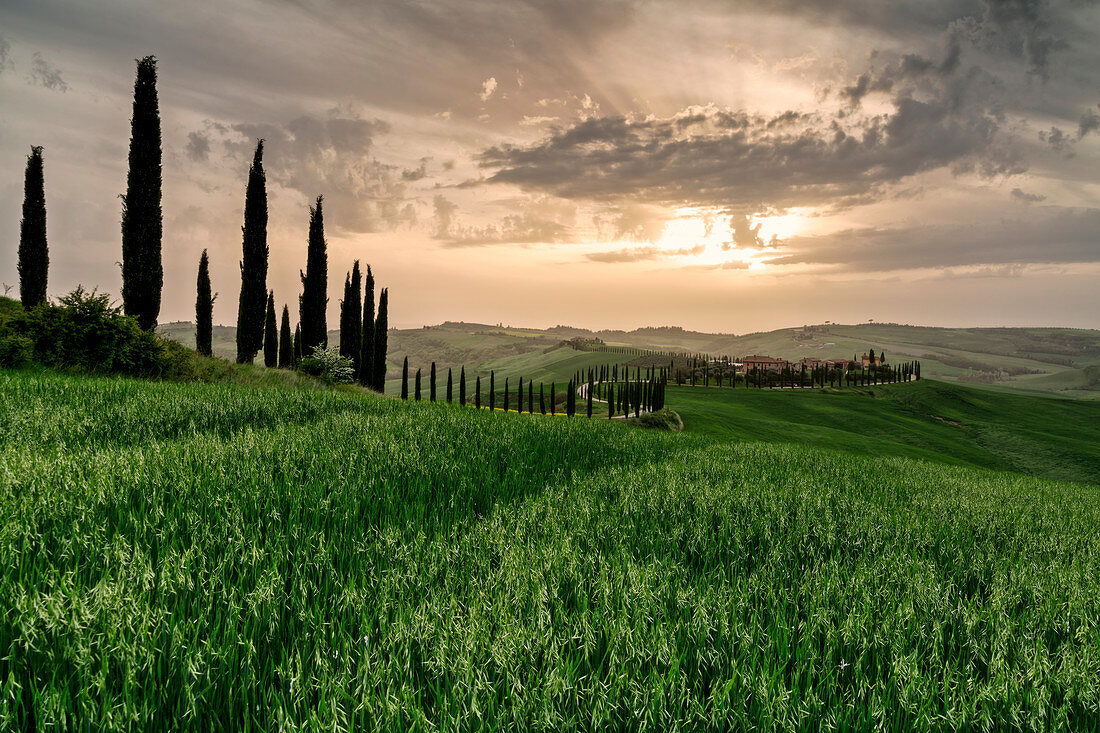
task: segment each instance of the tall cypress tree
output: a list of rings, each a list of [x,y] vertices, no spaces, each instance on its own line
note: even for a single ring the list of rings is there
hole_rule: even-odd
[[[475,384],[475,408],[479,410],[481,409],[481,376],[478,374]],[[464,392],[465,380],[463,379],[462,385],[463,393],[463,400],[462,404],[465,404],[465,397]],[[464,378],[464,367],[463,369],[463,376]]]
[[[345,284],[344,298],[341,302],[340,317],[340,353],[346,357],[352,360],[354,373],[358,375],[361,356],[362,340],[362,330],[361,277],[358,259],[353,264],[352,272],[346,277]]]
[[[422,378],[421,374],[422,372],[421,368],[417,368],[415,375],[415,400],[420,402],[421,398],[421,390]]]
[[[375,322],[374,351],[372,361],[374,373],[373,386],[376,391],[384,394],[387,364],[386,360],[388,343],[388,288],[383,288],[380,294],[378,312]]]
[[[551,415],[555,415],[556,413],[555,395],[556,389],[556,383],[552,382],[550,393]]]
[[[196,318],[196,349],[199,354],[206,356],[212,356],[212,307],[217,296],[211,294],[211,285],[207,251],[204,249],[200,258],[197,281]]]
[[[265,322],[264,339],[264,358],[265,366],[269,368],[273,368],[277,366],[279,353],[278,348],[278,339],[276,314],[273,296],[273,291],[269,291],[268,296]]]
[[[522,413],[524,404],[523,379],[521,376],[519,379],[518,393],[517,406],[517,412]]]
[[[489,407],[490,411],[495,411],[495,372],[491,371],[490,375],[489,396]]]
[[[465,406],[466,402],[466,379],[464,366],[462,366],[460,370],[459,387],[459,402],[461,406]],[[477,391],[480,392],[480,376],[477,383]],[[480,403],[476,406],[480,407]]]
[[[452,369],[448,368],[447,384],[446,395],[446,400],[449,404],[453,401],[453,380]]]
[[[436,363],[433,361],[430,368],[430,386],[429,384],[430,402],[436,402],[436,375],[437,377]]]
[[[293,367],[294,358],[292,338],[288,308],[284,303],[284,308],[282,312],[279,342],[279,367],[285,369]]]
[[[374,296],[375,282],[370,266],[368,264],[362,313],[362,331],[359,366],[357,377],[360,383],[369,387],[374,385],[375,322],[375,300]]]
[[[503,411],[506,412],[509,410],[509,380],[506,376],[504,387],[503,402]]]
[[[49,263],[46,232],[46,221],[42,146],[33,146],[26,163],[24,198],[18,250],[18,271],[20,283],[20,296],[23,307],[27,309],[45,303]]]
[[[238,305],[238,314],[236,338],[238,363],[251,363],[261,347],[265,347],[265,296],[268,290],[266,282],[269,252],[267,241],[268,210],[266,192],[266,181],[262,161],[264,140],[260,139],[257,143],[249,171],[244,210],[244,222],[242,229],[241,289]]]
[[[318,196],[315,207],[311,206],[306,271],[300,273],[303,290],[300,300],[300,323],[302,331],[302,352],[309,356],[317,346],[327,347],[326,309],[327,305],[327,247],[324,236],[323,217],[323,196]]]
[[[401,383],[401,394],[400,392],[401,399],[406,400],[408,399],[408,359],[406,355],[403,361]]]
[[[140,327],[146,330],[155,328],[160,309],[163,274],[161,255],[162,229],[162,164],[160,119],[156,85],[156,58],[148,55],[137,62],[128,164],[127,190],[123,197],[122,228],[122,292],[124,313],[136,317]]]
[[[540,414],[545,415],[546,412],[545,405],[544,384],[540,382],[540,386],[539,403]]]
[[[360,366],[363,333],[362,314],[362,281],[361,272],[358,259],[353,264],[351,279],[352,302],[349,307],[350,312],[349,317],[349,339],[351,343],[349,350],[349,356],[353,362],[354,373],[358,374]]]
[[[300,322],[296,324],[295,329],[293,342],[294,360],[295,365],[300,363],[303,357],[302,350],[301,327]]]

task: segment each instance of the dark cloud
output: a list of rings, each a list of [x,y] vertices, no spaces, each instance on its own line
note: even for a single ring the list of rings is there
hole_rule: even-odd
[[[477,158],[490,183],[505,183],[566,198],[610,201],[625,199],[654,204],[715,206],[741,213],[813,205],[839,207],[881,199],[893,184],[920,172],[947,167],[958,173],[972,171],[988,177],[1022,172],[1026,168],[1007,135],[1001,133],[998,116],[989,101],[991,81],[979,68],[940,81],[935,92],[918,98],[905,92],[894,98],[891,114],[860,116],[841,111],[835,117],[792,114],[768,117],[710,107],[693,109],[672,118],[593,117],[559,129],[543,141],[526,146],[504,144],[487,149]]]
[[[372,153],[376,136],[390,133],[390,125],[381,119],[364,119],[350,112],[333,109],[323,116],[303,115],[282,124],[267,123],[207,124],[204,130],[190,133],[186,153],[197,161],[207,156],[213,135],[218,136],[225,151],[238,163],[243,177],[258,139],[265,139],[264,166],[269,182],[297,191],[309,198],[324,194],[326,201],[326,224],[337,230],[353,232],[376,232],[416,223],[415,207],[405,197],[405,184],[400,167],[379,161]]]
[[[427,164],[430,159],[431,158],[425,157],[420,159],[418,167],[414,169],[406,169],[402,170],[401,175],[402,180],[409,182],[414,182],[423,179],[427,174]]]
[[[1077,139],[1081,140],[1087,135],[1099,129],[1100,129],[1100,114],[1093,110],[1088,110],[1080,119],[1078,128]]]
[[[32,59],[32,64],[28,79],[31,84],[38,85],[53,91],[66,92],[70,88],[63,78],[60,70],[45,60],[40,53],[34,52]]]
[[[1034,203],[1038,203],[1046,200],[1046,196],[1037,194],[1028,193],[1019,188],[1015,188],[1010,192],[1013,198],[1026,204]]]
[[[210,140],[207,133],[197,131],[188,133],[188,142],[185,148],[185,153],[189,159],[198,162],[207,161],[210,150]]]
[[[1100,230],[1100,208],[1074,209],[1063,208],[1045,216],[1031,219],[1003,220],[994,224],[961,226],[928,226],[886,229],[876,228],[848,230],[827,236],[791,238],[784,243],[786,254],[771,261],[778,265],[803,264],[831,265],[846,271],[881,271],[962,266],[1053,263],[1059,264],[1100,262],[1100,249],[1096,245],[1096,232]]]
[[[499,244],[529,244],[566,242],[571,237],[576,210],[573,204],[548,197],[538,197],[524,201],[508,202],[508,207],[519,213],[505,215],[496,222],[482,226],[462,225],[456,217],[458,206],[441,195],[436,195],[433,202],[434,218],[433,237],[444,242],[448,247],[463,247]]]
[[[2,36],[0,36],[0,73],[2,73],[13,65],[10,54],[11,52],[11,47],[9,42]]]

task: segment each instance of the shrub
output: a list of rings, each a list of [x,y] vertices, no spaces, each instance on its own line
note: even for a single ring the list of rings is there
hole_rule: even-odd
[[[33,357],[33,342],[28,338],[16,332],[4,324],[0,324],[0,367],[19,367],[31,361]]]
[[[341,355],[338,348],[334,346],[326,348],[319,346],[315,346],[311,355],[303,359],[299,366],[299,370],[333,384],[343,384],[352,383],[354,376],[354,369],[352,359]]]
[[[75,290],[60,299],[57,305],[48,303],[37,306],[11,319],[7,325],[10,330],[32,342],[34,360],[46,366],[78,369],[93,372],[113,372],[139,376],[160,376],[165,369],[166,359],[163,343],[156,335],[140,328],[134,318],[123,315],[121,307],[112,304],[108,295],[86,290],[79,285]]]

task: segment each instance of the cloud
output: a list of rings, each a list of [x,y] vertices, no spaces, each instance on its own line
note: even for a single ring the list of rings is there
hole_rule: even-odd
[[[390,230],[415,223],[415,209],[405,195],[406,180],[400,167],[380,161],[374,155],[375,137],[392,132],[389,123],[380,119],[364,119],[353,113],[333,108],[324,115],[303,115],[284,123],[240,123],[228,125],[208,125],[208,131],[220,132],[225,150],[241,164],[242,176],[259,137],[265,140],[264,165],[269,182],[300,192],[308,199],[324,194],[326,204],[326,225],[334,229],[352,232],[373,232]]]
[[[32,58],[32,65],[28,80],[31,84],[40,86],[53,91],[66,92],[70,88],[63,78],[59,69],[48,62],[36,51]]]
[[[1100,114],[1092,110],[1088,110],[1082,116],[1079,122],[1077,137],[1078,141],[1082,139],[1087,135],[1099,129],[1100,129]]]
[[[1047,196],[1028,193],[1019,188],[1014,188],[1011,192],[1012,197],[1017,200],[1027,204],[1043,202]]]
[[[509,201],[504,204],[519,213],[505,215],[494,223],[478,226],[460,224],[455,215],[459,207],[441,195],[436,195],[433,202],[434,216],[433,238],[444,241],[448,247],[463,247],[499,244],[523,244],[556,243],[568,241],[572,234],[572,228],[576,215],[576,208],[572,203],[543,196],[519,201]]]
[[[498,86],[497,80],[494,77],[490,77],[482,83],[482,90],[478,94],[479,99],[483,102],[487,101],[494,93]]]
[[[418,167],[414,169],[403,169],[401,173],[402,180],[409,182],[414,182],[423,179],[427,173],[427,162],[431,159],[428,157],[424,157],[420,159]]]
[[[628,248],[613,251],[586,253],[585,257],[590,260],[605,263],[612,263],[631,262],[660,259],[677,256],[685,256],[701,254],[705,249],[705,245],[700,244],[693,247],[670,250],[661,249],[655,246]]]
[[[988,178],[1027,170],[1007,133],[1002,133],[996,113],[986,104],[989,77],[979,70],[939,82],[936,95],[894,97],[892,113],[876,115],[786,113],[769,117],[711,106],[689,108],[672,117],[613,116],[590,117],[555,131],[542,141],[528,145],[502,144],[486,149],[476,158],[480,168],[488,173],[485,182],[511,184],[529,192],[549,193],[563,198],[615,202],[624,200],[673,206],[698,205],[740,212],[813,205],[838,208],[885,198],[891,185],[922,172],[946,167],[956,173],[975,172]]]
[[[206,133],[198,131],[188,133],[188,142],[185,148],[185,153],[190,160],[198,162],[202,162],[208,160],[210,149],[210,139]]]
[[[532,116],[524,115],[519,124],[522,126],[539,126],[558,121],[559,117],[549,116]]]
[[[10,53],[11,49],[10,43],[2,36],[0,36],[0,73],[13,66]]]
[[[656,242],[662,235],[671,216],[662,208],[627,201],[618,206],[609,207],[593,216],[593,222],[597,229],[598,238],[605,241],[612,240],[623,240]]]
[[[762,223],[752,224],[749,216],[744,214],[735,214],[730,216],[730,228],[733,233],[733,241],[723,245],[723,249],[729,250],[733,247],[742,248],[751,248],[755,249],[775,244],[779,241],[774,234],[770,241],[765,241],[760,235]]]
[[[863,272],[963,266],[1052,263],[1057,264],[1100,262],[1100,248],[1096,247],[1096,231],[1100,230],[1100,208],[1062,208],[1040,218],[1003,220],[985,225],[955,225],[852,229],[825,236],[793,237],[783,244],[787,254],[770,261],[777,265],[810,264],[829,265],[842,270]]]

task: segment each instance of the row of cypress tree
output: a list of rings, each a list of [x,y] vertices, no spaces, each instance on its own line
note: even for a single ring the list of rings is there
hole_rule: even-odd
[[[645,370],[638,368],[631,380],[629,367],[623,364],[621,381],[618,365],[608,365],[574,374],[561,398],[564,403],[564,413],[570,417],[576,414],[578,407],[578,393],[584,385],[582,400],[587,417],[593,417],[597,400],[606,402],[609,419],[621,414],[625,417],[659,410],[664,407],[668,372],[662,368],[651,367]],[[413,385],[410,391],[410,371],[408,357],[403,359],[400,395],[402,399],[422,400],[424,390],[422,369],[418,368],[411,374]],[[515,408],[517,412],[536,413],[536,392],[533,380],[525,380],[520,377],[515,395]],[[490,411],[497,407],[497,383],[495,371],[490,370],[486,405]],[[431,362],[428,378],[428,399],[433,402],[437,401],[437,365]],[[509,378],[505,378],[501,395],[503,411],[511,411],[513,397]],[[462,366],[459,378],[458,400],[461,405],[467,405],[465,366]],[[547,403],[544,383],[540,383],[537,390],[537,411],[546,415]],[[453,371],[448,367],[446,381],[446,402],[452,402],[454,396]],[[557,413],[558,394],[555,381],[550,386],[549,410],[552,415]],[[482,404],[481,376],[477,376],[475,385],[474,406],[480,410]]]

